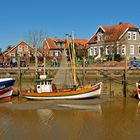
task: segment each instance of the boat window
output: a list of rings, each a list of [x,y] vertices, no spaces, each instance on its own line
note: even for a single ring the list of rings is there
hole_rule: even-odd
[[[45,82],[41,82],[41,85],[45,84],[43,83]]]

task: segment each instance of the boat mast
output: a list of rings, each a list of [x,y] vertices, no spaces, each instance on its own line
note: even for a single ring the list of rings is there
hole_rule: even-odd
[[[77,85],[76,74],[76,62],[75,58],[76,54],[75,56],[76,53],[75,52],[74,39],[74,32],[72,32],[72,57],[73,71],[73,79],[74,85]]]

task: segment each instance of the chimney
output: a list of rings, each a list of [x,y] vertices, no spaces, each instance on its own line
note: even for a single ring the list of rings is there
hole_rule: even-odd
[[[119,25],[123,24],[123,22],[119,22]]]

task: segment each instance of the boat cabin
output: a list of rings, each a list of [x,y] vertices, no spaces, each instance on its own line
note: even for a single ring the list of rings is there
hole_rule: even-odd
[[[36,83],[36,89],[38,93],[48,92],[52,92],[52,80],[50,79],[46,79],[45,75],[44,77],[42,76],[41,75],[39,80],[38,78],[36,81],[37,85]]]

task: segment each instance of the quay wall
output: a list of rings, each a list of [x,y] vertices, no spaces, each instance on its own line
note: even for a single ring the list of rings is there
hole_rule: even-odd
[[[86,67],[84,71],[82,67],[81,68],[77,68],[77,72],[78,82],[81,84],[79,85],[85,84],[89,84],[93,83],[102,82],[103,84],[102,93],[103,95],[116,96],[123,96],[123,92],[124,84],[123,86],[124,76],[125,71],[124,67]],[[43,74],[43,68],[38,68],[38,69],[37,73],[36,70],[34,67],[29,67],[31,68],[20,68],[20,77],[21,82],[19,82],[19,69],[17,68],[0,68],[0,78],[7,77],[12,77],[16,78],[16,84],[14,88],[16,93],[19,89],[19,83],[21,83],[21,90],[30,88],[33,89],[35,88],[35,83],[36,73],[42,74]],[[131,70],[132,69],[127,69],[127,96],[134,96],[136,93],[136,82],[140,80],[140,71],[139,69],[135,69]],[[46,72],[49,78],[53,78],[57,71],[59,69],[64,70],[61,68],[57,67],[55,68],[46,68]],[[84,73],[85,71],[85,75]]]

